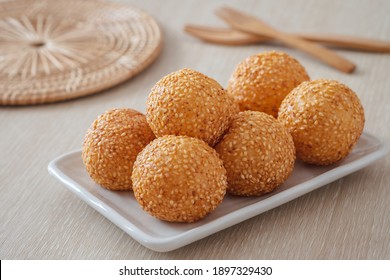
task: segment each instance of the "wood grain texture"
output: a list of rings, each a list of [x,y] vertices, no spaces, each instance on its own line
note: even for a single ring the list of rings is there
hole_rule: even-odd
[[[227,27],[220,27],[206,26],[190,24],[186,24],[184,30],[189,34],[204,41],[222,45],[246,45],[258,43],[263,43],[273,41],[270,37],[252,34]],[[390,42],[351,36],[328,34],[312,34],[294,33],[293,35],[309,41],[325,45],[329,47],[340,49],[358,50],[361,51],[390,53]]]
[[[327,78],[336,79],[350,86],[360,97],[366,112],[366,130],[386,142],[390,142],[390,56],[386,54],[375,54],[336,50],[341,54],[357,64],[356,72],[351,75],[341,73],[316,61],[301,52],[278,45],[257,45],[234,47],[212,45],[200,41],[184,33],[183,28],[186,23],[220,26],[225,25],[212,14],[216,8],[225,4],[256,14],[271,25],[289,32],[345,34],[355,36],[364,36],[382,40],[390,40],[390,1],[348,0],[343,1],[333,0],[310,1],[298,0],[262,1],[248,0],[244,1],[170,0],[125,1],[145,11],[156,18],[163,30],[165,41],[161,55],[151,67],[131,80],[97,95],[49,105],[17,107],[0,107],[0,259],[390,259],[390,155],[364,169],[268,212],[182,248],[168,253],[157,253],[143,247],[106,219],[67,190],[61,183],[50,176],[47,171],[49,161],[65,152],[80,149],[85,131],[97,116],[106,110],[115,107],[131,107],[144,112],[146,99],[153,84],[163,76],[180,68],[189,67],[205,73],[226,86],[232,70],[244,58],[255,53],[273,49],[287,52],[301,61],[312,78]]]

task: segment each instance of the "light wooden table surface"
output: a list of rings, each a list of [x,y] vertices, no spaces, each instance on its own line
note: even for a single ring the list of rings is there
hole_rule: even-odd
[[[225,86],[235,65],[249,55],[268,50],[285,51],[299,60],[306,68],[312,79],[321,78],[336,79],[350,86],[360,97],[366,112],[366,130],[386,142],[390,142],[390,55],[345,51],[337,52],[357,63],[357,72],[351,75],[341,73],[324,65],[301,52],[278,45],[257,45],[238,47],[228,47],[203,43],[185,34],[183,30],[184,23],[193,23],[220,26],[225,25],[213,15],[213,10],[224,3],[255,13],[271,24],[287,31],[348,34],[386,40],[390,40],[390,1],[384,0],[329,0],[313,1],[297,0],[269,1],[145,0],[126,1],[146,11],[157,19],[164,33],[165,44],[161,55],[155,63],[145,71],[129,81],[114,88],[93,96],[65,102],[48,105],[17,107],[0,107],[0,259],[7,259],[369,259],[390,259],[390,155],[366,168],[277,208],[177,250],[166,253],[159,253],[146,249],[101,215],[79,199],[48,173],[47,164],[57,156],[80,148],[86,130],[97,116],[106,110],[115,107],[130,107],[145,112],[145,101],[153,84],[166,74],[185,67],[193,68],[214,78]]]

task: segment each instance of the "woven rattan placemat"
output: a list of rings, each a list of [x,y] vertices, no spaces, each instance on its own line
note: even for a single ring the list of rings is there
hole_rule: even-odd
[[[152,17],[133,7],[123,4],[111,2],[94,0],[68,0],[64,1],[42,0],[21,0],[0,3],[0,104],[7,105],[37,104],[64,100],[91,94],[113,86],[126,80],[138,73],[151,63],[160,53],[162,42],[162,35],[158,25]]]

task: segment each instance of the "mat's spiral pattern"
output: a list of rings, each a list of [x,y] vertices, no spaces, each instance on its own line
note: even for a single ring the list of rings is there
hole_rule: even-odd
[[[52,1],[48,0],[25,0],[0,3],[0,104],[33,104],[50,102],[73,98],[97,92],[117,84],[135,75],[147,66],[158,56],[161,46],[161,32],[156,22],[148,15],[132,7],[123,4],[91,0]]]

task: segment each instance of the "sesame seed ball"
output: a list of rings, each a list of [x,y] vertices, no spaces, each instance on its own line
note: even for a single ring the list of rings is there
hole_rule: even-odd
[[[229,129],[222,139],[215,147],[223,162],[227,172],[228,183],[228,187],[227,191],[235,195],[246,196],[259,196],[272,191],[286,180],[292,171],[294,166],[295,158],[295,150],[293,141],[291,136],[285,128],[273,117],[263,112],[251,111],[244,111],[236,115],[233,119]]]
[[[237,114],[240,112],[240,108],[237,102],[235,102],[235,100],[229,96],[229,97],[231,104],[231,114],[230,112],[231,118],[235,117],[233,116]]]
[[[137,111],[125,108],[123,109],[113,109],[108,111],[101,115],[96,119],[88,130],[85,136],[82,149],[82,158],[87,171],[92,179],[98,184],[107,189],[112,190],[132,190],[132,185],[131,176],[134,162],[139,152],[151,141],[155,138],[155,137],[148,124],[144,115]]]
[[[193,222],[202,218],[212,211],[221,203],[226,192],[226,172],[221,161],[216,152],[203,141],[195,138],[169,135],[158,138],[152,142],[139,154],[135,163],[132,177],[134,194],[136,199],[144,210],[159,219],[172,222]]]
[[[226,92],[218,82],[203,74],[190,69],[183,69],[163,77],[152,89],[147,101],[147,111],[146,115],[148,123],[157,137],[168,135],[180,135],[194,137],[203,140],[212,146],[219,141],[222,135],[228,127],[231,116],[231,102]]]
[[[278,109],[285,96],[294,88],[304,81],[308,81],[309,77],[305,69],[297,60],[285,53],[281,52],[270,51],[261,53],[248,57],[237,66],[230,79],[227,88],[228,94],[234,98],[239,105],[241,111],[248,110],[257,111],[261,111],[271,115],[277,118]]]
[[[282,103],[279,112],[279,119],[291,133],[294,140],[297,152],[297,156],[307,163],[319,165],[326,165],[334,163],[342,159],[348,155],[359,138],[363,130],[365,120],[363,108],[356,94],[348,87],[337,81],[322,79],[303,83],[291,92]]]

